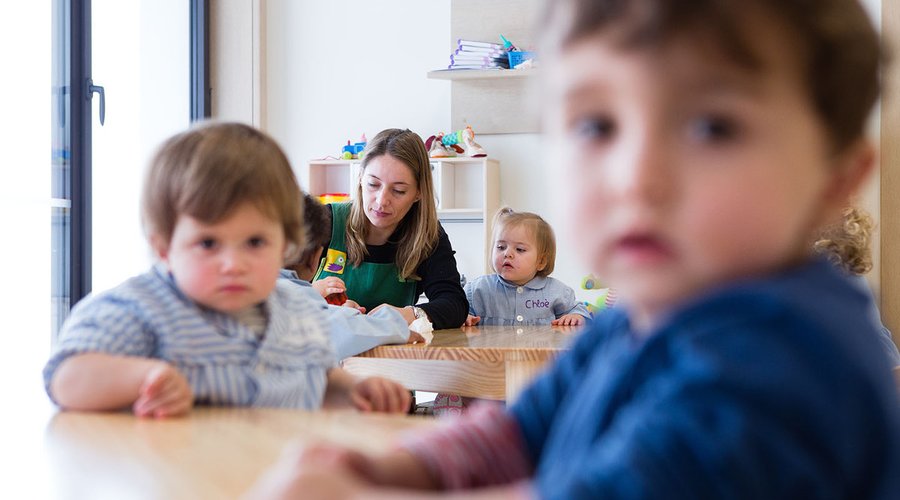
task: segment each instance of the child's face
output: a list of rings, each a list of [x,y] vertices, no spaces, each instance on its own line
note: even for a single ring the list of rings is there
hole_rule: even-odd
[[[186,215],[180,215],[176,223],[171,240],[168,245],[154,245],[161,261],[166,264],[180,290],[197,303],[212,309],[227,313],[236,312],[264,301],[273,290],[282,265],[286,247],[282,224],[268,217],[253,205],[246,202],[231,213],[226,219],[213,224],[206,224]]]
[[[547,69],[550,98],[549,126],[573,191],[569,214],[594,272],[620,291],[637,328],[650,327],[680,302],[725,282],[768,273],[805,257],[812,233],[826,209],[834,207],[838,168],[828,154],[826,134],[801,83],[798,66],[780,35],[764,28],[756,34],[767,69],[754,73],[729,65],[686,42],[673,41],[661,52],[617,49],[600,36],[579,41],[564,51],[557,63]]]
[[[544,264],[537,251],[535,239],[530,228],[520,225],[507,225],[501,228],[494,243],[492,254],[492,260],[495,271],[507,281],[519,285],[523,285],[533,279],[538,271],[543,268]]]

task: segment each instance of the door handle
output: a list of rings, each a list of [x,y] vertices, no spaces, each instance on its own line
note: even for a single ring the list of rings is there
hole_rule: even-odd
[[[88,78],[86,84],[86,97],[88,101],[91,101],[94,93],[98,94],[100,99],[99,104],[99,118],[101,126],[103,126],[105,121],[105,91],[103,86],[94,85],[92,79]]]

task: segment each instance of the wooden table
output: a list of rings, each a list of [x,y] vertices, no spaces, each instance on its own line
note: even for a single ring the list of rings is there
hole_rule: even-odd
[[[456,394],[467,396],[511,401],[547,363],[566,349],[579,328],[571,327],[532,326],[513,327],[484,326],[480,327],[467,327],[435,331],[433,340],[428,344],[387,345],[380,346],[344,361],[344,368],[358,376],[384,376],[403,383],[408,389]]]
[[[0,487],[0,497],[11,498],[210,499],[239,497],[256,480],[260,473],[277,459],[285,445],[291,442],[331,441],[368,451],[384,450],[393,445],[398,433],[411,427],[433,425],[435,420],[418,417],[361,414],[350,411],[309,413],[297,410],[198,408],[185,418],[155,420],[137,418],[127,413],[106,413],[48,412],[49,420],[44,420],[43,443],[38,439],[25,450],[3,446],[4,479]]]

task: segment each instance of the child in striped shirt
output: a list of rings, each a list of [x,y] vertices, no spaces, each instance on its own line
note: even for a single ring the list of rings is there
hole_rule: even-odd
[[[137,416],[165,417],[186,414],[194,404],[280,407],[315,409],[321,406],[352,406],[362,410],[405,412],[409,405],[409,393],[395,382],[379,378],[357,380],[336,366],[335,354],[324,331],[322,311],[291,283],[278,280],[280,268],[294,257],[303,244],[302,195],[286,156],[269,136],[242,124],[211,123],[177,135],[165,142],[150,164],[142,195],[143,223],[158,262],[150,271],[76,305],[62,328],[53,353],[44,370],[45,386],[52,400],[64,409],[100,411],[130,407]]]

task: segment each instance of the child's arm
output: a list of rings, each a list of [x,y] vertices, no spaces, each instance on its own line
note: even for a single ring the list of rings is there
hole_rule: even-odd
[[[556,318],[550,323],[555,326],[577,326],[585,324],[586,320],[591,318],[590,313],[585,305],[577,300],[572,288],[557,280],[551,278],[554,289],[558,288],[558,297],[554,302],[554,311]]]
[[[193,395],[187,380],[172,365],[160,360],[100,353],[86,353],[70,356],[61,363],[51,379],[50,392],[54,400],[65,409],[94,411],[114,410],[132,406],[135,415],[160,417],[180,415],[188,412],[193,405]]]
[[[318,498],[341,499],[362,498],[377,500],[446,498],[445,494],[435,490],[436,485],[415,457],[407,453],[397,452],[380,456],[366,456],[350,450],[324,446],[316,446],[303,450],[288,450],[276,464],[262,475],[252,488],[242,498],[249,500],[294,500],[304,498]],[[459,492],[454,497],[461,496],[473,500],[528,499],[535,497],[528,482],[520,482],[509,485]],[[392,482],[378,482],[360,471],[360,467],[374,467],[382,471],[389,471]]]
[[[447,489],[464,491],[467,498],[497,499],[502,498],[533,498],[533,493],[527,477],[530,469],[513,421],[498,407],[476,407],[472,409],[477,414],[446,422],[439,428],[417,433],[406,441],[405,446],[381,455],[368,455],[334,445],[318,445],[303,449],[293,449],[286,452],[278,464],[259,481],[252,491],[251,498],[300,498],[301,494],[315,491],[328,498],[348,498],[353,497],[376,498],[436,498],[438,493],[422,495],[425,491]]]
[[[410,395],[408,390],[396,382],[380,377],[371,377],[359,380],[340,368],[332,368],[328,373],[328,381],[323,406],[327,408],[351,406],[359,410],[394,413],[404,413],[409,410],[410,402]]]

